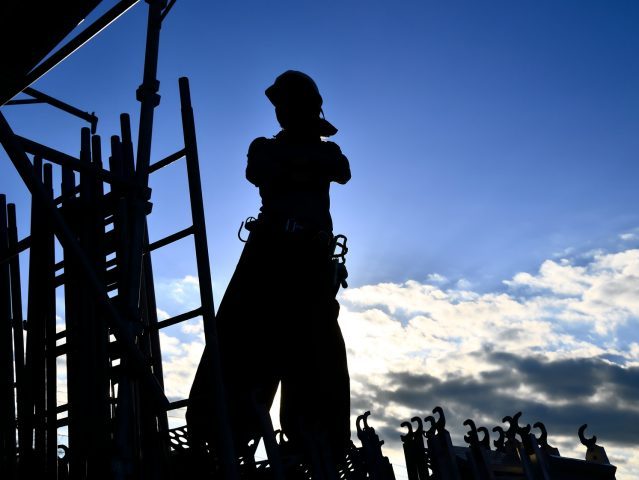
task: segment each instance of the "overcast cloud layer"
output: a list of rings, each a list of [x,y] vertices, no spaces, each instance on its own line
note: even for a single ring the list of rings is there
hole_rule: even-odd
[[[618,479],[639,478],[639,408],[636,403],[639,391],[639,249],[629,249],[615,253],[595,252],[576,258],[544,261],[537,272],[519,274],[504,282],[504,291],[480,294],[469,288],[467,282],[451,281],[436,273],[429,276],[427,282],[382,283],[342,291],[340,320],[348,349],[352,388],[352,409],[354,416],[371,409],[370,423],[386,442],[385,452],[396,465],[404,463],[399,439],[400,423],[416,415],[424,417],[437,405],[443,406],[454,442],[463,445],[463,420],[470,417],[491,428],[504,417],[523,410],[523,423],[545,422],[551,442],[565,455],[583,457],[586,448],[580,445],[576,433],[581,424],[588,423],[587,436],[595,434],[619,469]],[[186,397],[202,348],[202,334],[197,322],[190,322],[177,333],[162,335],[167,391],[172,398]],[[165,309],[192,304],[193,278],[166,282],[166,289],[175,293]]]

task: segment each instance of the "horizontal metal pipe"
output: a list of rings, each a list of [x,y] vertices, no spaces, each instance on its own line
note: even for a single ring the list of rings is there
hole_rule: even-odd
[[[48,104],[68,113],[84,120],[91,124],[91,132],[94,133],[97,127],[98,119],[94,114],[83,111],[67,103],[46,94],[30,87],[26,87],[23,92],[37,100]]]

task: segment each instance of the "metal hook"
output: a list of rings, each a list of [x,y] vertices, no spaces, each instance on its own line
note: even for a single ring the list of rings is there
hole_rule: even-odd
[[[246,243],[248,240],[248,236],[246,240],[242,238],[241,233],[245,223],[246,222],[242,221],[237,233],[238,238],[241,242]]]
[[[241,242],[245,243],[248,241],[248,237],[244,240],[241,235],[242,230],[246,225],[246,230],[250,232],[251,228],[250,230],[249,226],[252,222],[256,221],[256,217],[248,216],[245,221],[242,221],[237,234],[238,237]]]
[[[520,432],[521,428],[518,424],[518,421],[522,414],[522,412],[517,412],[513,417],[509,416],[505,416],[501,421],[505,423],[509,423],[509,428],[505,431],[506,436],[509,440],[514,441],[515,439],[515,435]],[[530,427],[528,424],[528,428]]]
[[[547,431],[545,425],[541,422],[535,422],[533,426],[534,428],[538,428],[541,432],[538,438],[537,439],[538,443],[542,446],[548,446],[547,439]]]
[[[369,417],[371,413],[370,411],[366,411],[363,415],[358,416],[356,420],[356,426],[358,433],[362,433],[364,429],[368,429],[370,428],[368,425],[367,421],[368,415]],[[365,428],[361,428],[361,424],[363,421],[364,427]]]
[[[492,430],[493,432],[497,432],[499,436],[498,437],[497,439],[493,441],[493,443],[496,448],[496,449],[500,450],[504,448],[505,440],[505,433],[504,429],[500,426],[495,426]]]
[[[486,427],[482,426],[477,429],[477,432],[482,432],[483,434],[483,438],[479,440],[479,442],[480,446],[481,446],[487,450],[490,450],[490,435],[488,430]]]
[[[435,425],[438,433],[444,432],[446,421],[443,410],[440,406],[436,406],[432,411],[433,414],[438,414],[438,418]]]
[[[477,433],[477,427],[472,419],[466,419],[463,423],[464,426],[468,426],[470,429],[467,435],[464,435],[464,441],[470,445],[475,445],[479,443],[479,439]]]
[[[416,422],[418,426],[414,433],[417,435],[422,435],[424,430],[423,427],[422,419],[421,418],[416,416],[416,417],[411,418],[412,423],[413,422]]]
[[[578,431],[578,435],[581,443],[589,449],[595,447],[597,439],[596,435],[594,435],[589,439],[585,438],[584,433],[587,427],[587,424],[583,424],[579,429]]]
[[[332,259],[340,259],[341,263],[345,263],[346,259],[346,255],[348,252],[347,242],[347,238],[344,234],[335,235],[331,241]],[[340,250],[338,254],[336,250],[338,246]]]
[[[409,422],[405,421],[400,424],[400,427],[405,427],[409,430],[406,434],[400,435],[401,440],[404,442],[412,437],[414,433],[412,428],[412,424]]]
[[[518,424],[519,419],[523,413],[519,412],[515,415],[514,419],[516,427],[516,431],[522,438],[530,433],[531,429],[531,428],[530,424],[527,424],[523,427]]]
[[[429,428],[425,430],[424,435],[427,437],[431,437],[435,434],[436,428],[436,422],[434,417],[429,415],[430,416],[428,416],[424,418],[424,422],[430,424]]]

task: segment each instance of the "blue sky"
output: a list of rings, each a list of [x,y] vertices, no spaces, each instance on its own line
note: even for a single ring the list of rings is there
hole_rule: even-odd
[[[635,303],[620,300],[608,310],[587,310],[593,321],[562,316],[569,307],[562,299],[577,297],[586,302],[602,283],[637,299],[639,295],[632,273],[639,241],[639,28],[639,3],[631,1],[498,1],[484,2],[458,1],[238,2],[178,1],[163,26],[159,68],[162,102],[157,111],[152,157],[158,159],[182,147],[176,78],[190,77],[196,119],[215,294],[220,301],[242,247],[235,234],[241,220],[259,210],[257,190],[244,179],[245,157],[250,140],[278,132],[272,107],[262,92],[285,69],[299,69],[314,77],[323,95],[325,116],[341,130],[334,138],[351,161],[353,180],[331,190],[335,230],[349,235],[350,290],[344,292],[345,318],[360,318],[383,312],[407,335],[415,315],[392,310],[393,301],[421,285],[439,289],[456,306],[462,298],[480,305],[491,296],[505,295],[542,322],[551,317],[551,331],[571,336],[559,346],[533,349],[547,361],[574,361],[605,356],[625,359],[617,364],[634,369],[638,317]],[[137,125],[138,105],[134,96],[141,79],[146,7],[141,3],[33,86],[98,115],[105,148],[122,112],[129,112]],[[80,121],[44,106],[2,107],[16,132],[73,154],[78,152]],[[152,240],[189,225],[184,166],[176,165],[152,177],[154,211],[149,220]],[[154,272],[167,292],[196,273],[192,253],[187,242],[154,258]],[[28,225],[28,196],[6,160],[0,159],[0,190],[17,203],[25,233]],[[581,287],[565,292],[558,287],[567,272],[580,276]],[[367,384],[371,391],[393,386],[389,378]],[[181,303],[164,300],[165,309],[172,315]],[[548,309],[533,309],[533,299],[543,299]],[[626,311],[606,330],[612,312]],[[416,315],[436,318],[423,304]],[[462,370],[440,368],[442,379]],[[387,299],[381,307],[363,294]],[[520,359],[532,353],[505,348]],[[383,364],[400,377],[403,369]],[[486,363],[500,361],[486,352]],[[582,341],[601,351],[584,350]],[[604,266],[613,259],[624,266]],[[388,420],[402,409],[386,412]],[[639,457],[628,461],[639,468]],[[456,313],[448,320],[463,321]]]

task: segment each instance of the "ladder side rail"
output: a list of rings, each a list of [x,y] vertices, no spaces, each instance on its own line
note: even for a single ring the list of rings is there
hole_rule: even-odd
[[[206,346],[209,350],[208,357],[213,377],[214,393],[214,416],[217,427],[215,431],[223,477],[227,480],[237,480],[238,476],[232,431],[229,420],[220,362],[218,340],[215,322],[215,314],[205,221],[193,109],[191,105],[190,92],[188,78],[180,77],[179,82],[182,121],[192,218],[198,276],[200,284],[200,298],[203,311],[204,334]]]

